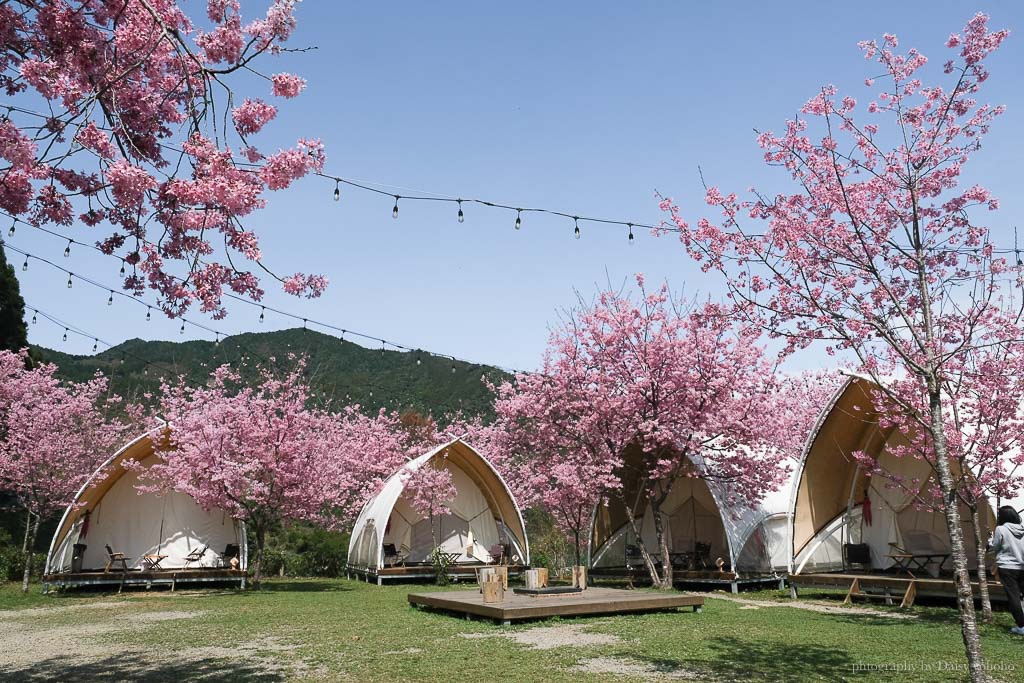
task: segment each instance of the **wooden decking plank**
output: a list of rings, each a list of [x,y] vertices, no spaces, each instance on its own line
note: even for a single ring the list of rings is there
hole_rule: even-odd
[[[478,591],[454,591],[435,593],[408,594],[410,604],[431,607],[504,621],[540,618],[555,616],[579,616],[595,614],[609,614],[690,607],[701,608],[705,600],[701,597],[677,593],[669,594],[650,593],[598,588],[591,588],[581,594],[569,594],[536,597],[508,594],[502,603],[484,604]]]

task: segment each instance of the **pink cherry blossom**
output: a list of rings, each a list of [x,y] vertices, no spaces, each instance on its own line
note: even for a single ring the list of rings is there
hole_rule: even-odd
[[[298,76],[287,73],[275,74],[271,77],[274,95],[279,97],[292,98],[299,95],[306,85],[306,80]]]
[[[16,353],[0,350],[0,423],[3,435],[0,439],[0,488],[14,493],[18,503],[28,515],[27,543],[28,547],[22,589],[27,590],[34,543],[41,519],[70,504],[76,493],[86,481],[128,436],[140,414],[137,408],[122,405],[121,398],[108,392],[106,379],[99,375],[81,384],[63,383],[56,377],[57,367],[51,364],[40,364],[28,370],[28,352]],[[128,418],[125,422],[111,416],[118,409]]]
[[[97,240],[104,251],[140,265],[142,272],[125,275],[124,287],[139,295],[147,287],[156,291],[167,314],[180,316],[194,304],[220,317],[227,313],[221,302],[225,288],[260,297],[264,291],[255,280],[267,273],[281,281],[256,246],[256,236],[240,224],[265,205],[267,192],[285,189],[298,178],[323,168],[324,154],[319,142],[304,138],[293,147],[265,157],[256,152],[251,140],[277,113],[273,106],[234,90],[238,71],[258,72],[262,56],[277,53],[295,29],[295,0],[272,0],[262,16],[244,16],[239,0],[207,0],[204,15],[194,22],[182,3],[171,0],[117,3],[73,0],[60,2],[0,4],[0,84],[16,107],[0,122],[0,157],[6,164],[0,190],[0,210],[31,223],[71,226],[77,213],[91,226],[108,232]],[[269,76],[275,96],[295,97],[306,83],[292,73]],[[316,275],[304,275],[302,287],[292,282],[285,291],[308,295],[326,283]],[[227,134],[218,127],[234,101],[243,103],[232,111],[236,129]],[[89,197],[87,210],[76,205],[82,195]],[[243,150],[237,160],[232,148]]]
[[[786,122],[780,132],[761,132],[757,138],[766,162],[794,182],[794,190],[782,194],[752,193],[748,200],[718,193],[707,197],[720,216],[699,219],[695,227],[670,200],[661,202],[688,253],[706,269],[724,274],[735,309],[772,334],[788,355],[813,345],[844,359],[878,386],[874,401],[881,430],[900,430],[910,441],[895,456],[926,459],[938,484],[932,500],[940,501],[950,539],[964,644],[973,681],[986,680],[959,510],[964,505],[976,522],[983,492],[1004,494],[1021,486],[1020,407],[1024,394],[1019,375],[1023,331],[1019,318],[1021,269],[997,254],[982,216],[999,205],[983,187],[960,187],[960,174],[1003,109],[977,102],[982,85],[989,76],[984,61],[1009,35],[1005,30],[989,31],[988,17],[980,13],[946,43],[956,53],[943,70],[952,77],[933,85],[923,82],[926,57],[913,48],[900,55],[896,36],[859,43],[864,55],[886,74],[884,90],[861,112],[854,101],[841,99],[835,86],[819,89],[797,117]],[[871,469],[873,461],[862,453],[863,465]]]

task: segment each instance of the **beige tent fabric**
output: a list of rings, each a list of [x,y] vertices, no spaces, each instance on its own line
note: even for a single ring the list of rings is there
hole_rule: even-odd
[[[348,564],[350,568],[378,570],[384,566],[383,544],[394,544],[396,549],[404,552],[408,562],[429,562],[435,535],[443,551],[458,554],[457,563],[490,561],[489,548],[496,543],[510,543],[518,562],[529,563],[529,549],[525,526],[518,506],[501,477],[485,458],[460,438],[411,460],[384,483],[381,488],[364,506],[354,526],[349,548]],[[432,534],[430,522],[411,507],[405,493],[407,473],[435,462],[451,471],[457,495],[450,504],[451,514],[436,516]],[[472,555],[467,554],[472,536]]]
[[[676,480],[663,506],[662,517],[670,552],[692,552],[697,542],[711,544],[711,560],[721,557],[730,563],[730,551],[721,512],[706,482],[699,478],[684,478]],[[616,500],[598,509],[595,527],[595,535],[598,541],[592,563],[595,568],[625,566],[626,546],[636,545],[635,537],[621,503]],[[647,503],[640,520],[641,534],[646,548],[652,553],[657,553],[657,538],[651,506]],[[618,523],[617,529],[610,528],[613,523]]]
[[[445,462],[444,468],[451,472],[457,495],[449,504],[451,514],[435,515],[432,533],[430,520],[417,512],[408,502],[408,495],[404,491],[396,502],[389,519],[383,542],[387,544],[392,543],[407,554],[407,562],[429,562],[435,535],[442,551],[459,554],[459,562],[492,561],[487,549],[501,541],[495,520],[485,496],[463,469],[453,464]],[[466,554],[471,531],[474,540],[472,557]]]
[[[897,552],[892,543],[911,552],[948,552],[949,540],[944,517],[931,495],[935,482],[931,466],[927,461],[910,455],[894,456],[895,446],[908,444],[907,436],[897,433],[884,434],[879,430],[870,395],[871,381],[852,376],[824,409],[817,426],[810,436],[803,458],[796,472],[797,481],[791,506],[793,564],[796,571],[839,569],[843,566],[842,545],[849,542],[864,542],[870,547],[873,568],[885,569],[896,564],[888,555]],[[852,456],[858,449],[874,456],[883,473],[867,478]],[[961,514],[970,565],[975,568],[974,533],[967,510],[963,507]],[[865,491],[871,500],[872,523],[868,526],[861,513]],[[981,513],[989,529],[995,517],[987,504]]]
[[[160,565],[164,569],[183,568],[185,558],[191,551],[206,546],[210,547],[201,560],[189,566],[227,566],[221,556],[228,544],[238,545],[241,550],[241,568],[245,568],[245,528],[221,510],[204,510],[189,496],[180,492],[140,493],[138,488],[140,472],[124,469],[122,462],[133,459],[146,468],[157,462],[150,435],[146,434],[125,446],[85,485],[64,515],[53,539],[47,561],[47,573],[70,571],[73,545],[80,542],[87,546],[83,559],[83,570],[102,569],[107,562],[106,545],[129,558],[129,567],[141,568],[143,556],[149,554],[167,555]],[[90,515],[87,533],[82,535],[86,512]]]

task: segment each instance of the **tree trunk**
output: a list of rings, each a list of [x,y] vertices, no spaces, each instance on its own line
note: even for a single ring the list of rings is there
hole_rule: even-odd
[[[29,548],[29,538],[32,524],[32,520],[33,516],[31,511],[27,511],[25,531],[23,543],[23,555],[27,553]]]
[[[24,554],[24,566],[22,586],[22,592],[28,592],[34,552],[33,551],[40,521],[40,516],[35,514],[35,519],[30,525],[30,531],[27,530],[26,541],[26,551]],[[30,520],[32,515],[30,514]]]
[[[673,570],[670,552],[665,534],[664,521],[660,512],[660,505],[652,499],[651,504],[658,549],[661,556],[662,566],[662,581],[657,587],[662,590],[671,590],[673,587]]]
[[[262,524],[255,527],[256,547],[256,552],[253,565],[253,585],[256,590],[260,589],[262,576],[261,568],[264,552],[266,537],[266,530]]]
[[[642,538],[641,530],[637,525],[634,513],[632,508],[623,497],[622,501],[627,515],[628,520],[636,538],[636,542],[648,571],[651,579],[654,586],[661,586],[662,582],[653,559],[647,549]]]
[[[581,565],[581,549],[580,534],[580,530],[578,527],[573,529],[575,548],[575,565],[577,566]]]
[[[944,513],[950,540],[962,635],[972,683],[984,683],[989,680],[986,674],[980,643],[980,639],[976,617],[960,518],[946,444],[942,411],[942,400],[940,390],[934,380],[929,380],[930,431],[935,451],[936,469],[943,498]]]
[[[987,574],[986,560],[987,540],[987,531],[984,527],[979,512],[979,502],[975,499],[969,507],[971,513],[973,526],[975,531],[978,568],[979,593],[982,613],[982,619],[984,623],[992,623],[993,616]]]

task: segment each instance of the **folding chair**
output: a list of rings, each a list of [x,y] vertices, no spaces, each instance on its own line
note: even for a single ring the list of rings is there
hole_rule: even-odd
[[[131,558],[126,558],[123,552],[116,552],[112,550],[111,546],[105,544],[105,547],[108,557],[104,570],[105,574],[109,572],[115,563],[120,562],[122,566],[122,572],[128,572],[127,560]]]
[[[390,567],[394,567],[396,565],[404,566],[407,552],[404,546],[399,551],[393,543],[383,543],[384,562]]]
[[[193,549],[183,560],[184,564],[184,568],[189,568],[190,563],[197,563],[201,561],[209,547],[205,546],[200,549]]]

